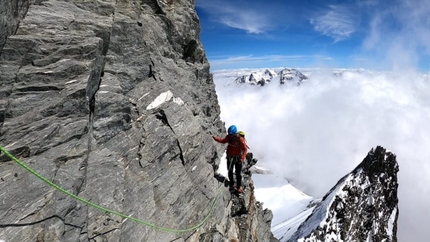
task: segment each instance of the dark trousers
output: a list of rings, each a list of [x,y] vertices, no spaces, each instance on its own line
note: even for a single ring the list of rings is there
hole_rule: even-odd
[[[230,184],[230,188],[231,187],[234,185],[233,174],[233,169],[235,169],[236,181],[237,187],[238,189],[241,185],[242,175],[241,177],[242,163],[237,155],[233,157],[227,157],[228,176]]]

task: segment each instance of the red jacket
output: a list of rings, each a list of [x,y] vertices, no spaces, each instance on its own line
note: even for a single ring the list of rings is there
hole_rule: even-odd
[[[214,136],[213,137],[214,140],[220,143],[228,143],[227,152],[226,150],[227,156],[227,157],[240,156],[242,162],[244,162],[246,158],[247,152],[247,146],[244,138],[239,135],[228,135],[224,138],[222,138]]]

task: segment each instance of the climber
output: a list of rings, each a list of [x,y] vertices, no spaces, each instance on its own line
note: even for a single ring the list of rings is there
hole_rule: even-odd
[[[245,132],[243,131],[239,131],[236,133],[239,133],[237,134],[243,138],[246,145],[247,149],[250,149],[246,142],[245,136]]]
[[[242,172],[247,175],[251,175],[251,173],[250,168],[258,162],[258,159],[253,158],[253,153],[249,152],[248,152],[246,156],[247,165],[246,166],[243,162]],[[247,145],[245,137],[245,132],[243,131],[239,131],[238,134],[242,137],[244,138],[245,142],[246,145],[248,150],[251,148]]]
[[[236,189],[233,178],[233,167],[235,170],[237,189],[238,194],[243,192],[242,183],[241,185],[242,179],[241,171],[242,169],[242,165],[246,158],[248,148],[247,147],[244,137],[240,136],[237,131],[237,127],[235,125],[231,125],[228,129],[228,134],[223,138],[215,136],[212,136],[214,140],[220,143],[228,143],[226,154],[227,154],[227,162],[229,183],[230,187],[230,191],[235,191]]]

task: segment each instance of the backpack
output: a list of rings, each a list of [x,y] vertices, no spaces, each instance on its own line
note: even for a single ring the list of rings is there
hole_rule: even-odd
[[[238,134],[239,135],[244,139],[245,144],[248,149],[250,149],[250,148],[247,144],[245,137],[245,132],[243,131],[239,131]]]

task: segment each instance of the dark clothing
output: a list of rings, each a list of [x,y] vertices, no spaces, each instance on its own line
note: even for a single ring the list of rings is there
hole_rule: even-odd
[[[230,187],[233,187],[234,185],[233,174],[233,168],[235,169],[235,173],[236,177],[237,188],[241,187],[241,182],[242,178],[241,174],[242,168],[242,163],[240,160],[239,156],[235,156],[233,157],[227,157],[228,176],[230,185]]]

